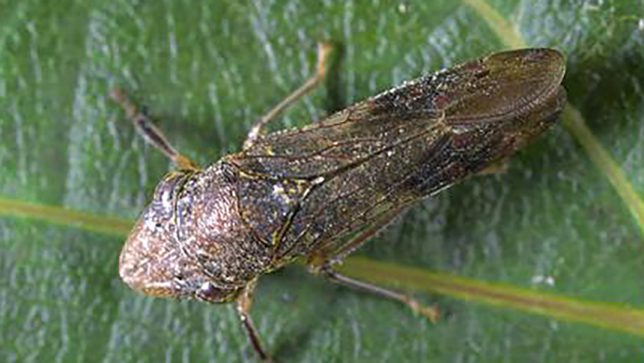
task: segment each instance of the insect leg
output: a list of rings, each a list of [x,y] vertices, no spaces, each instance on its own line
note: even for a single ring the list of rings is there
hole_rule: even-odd
[[[327,71],[327,67],[328,59],[333,46],[329,43],[322,42],[318,44],[318,55],[317,60],[316,73],[310,78],[300,87],[288,96],[257,121],[250,130],[244,143],[243,148],[245,149],[251,146],[261,135],[265,126],[270,122],[276,118],[276,116],[302,97],[314,89],[323,79]]]
[[[423,315],[431,321],[436,322],[438,318],[439,314],[438,308],[434,306],[425,306],[410,296],[402,293],[360,280],[354,279],[339,273],[329,266],[326,266],[321,269],[320,273],[327,277],[330,281],[352,288],[377,295],[386,298],[395,300],[404,304],[410,308],[414,313]]]
[[[332,252],[319,252],[310,258],[309,263],[309,267],[313,273],[320,274],[332,281],[339,284],[401,302],[411,308],[414,312],[422,315],[434,322],[438,319],[438,309],[432,306],[428,307],[423,305],[411,296],[366,282],[354,279],[339,273],[333,269],[332,265],[340,261],[346,256],[372,237],[385,227],[406,208],[404,206],[393,210],[381,217],[360,233]]]
[[[117,88],[111,92],[111,98],[121,105],[130,119],[131,119],[140,135],[149,143],[159,150],[176,164],[179,169],[193,170],[198,169],[198,166],[188,158],[178,152],[167,140],[161,130],[156,127],[145,113],[140,111],[132,101],[127,97],[123,91]]]
[[[250,315],[250,310],[252,305],[253,295],[256,283],[256,279],[246,286],[241,294],[236,301],[237,305],[237,309],[242,325],[244,328],[248,337],[249,341],[262,361],[272,362],[272,358],[270,356],[262,346],[258,331],[257,331]]]

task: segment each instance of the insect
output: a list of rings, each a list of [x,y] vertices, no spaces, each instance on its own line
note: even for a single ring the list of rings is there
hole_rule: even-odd
[[[178,168],[165,176],[156,188],[153,198],[136,223],[121,252],[119,271],[121,278],[132,288],[147,295],[197,299],[212,303],[236,302],[241,321],[252,345],[262,359],[270,360],[250,317],[253,292],[259,277],[302,257],[312,271],[335,282],[395,300],[430,318],[435,318],[436,310],[421,304],[407,295],[342,275],[333,267],[413,204],[473,175],[486,173],[550,127],[566,104],[566,94],[561,84],[565,71],[564,57],[553,49],[524,49],[497,53],[419,78],[353,105],[309,126],[270,133],[264,133],[265,126],[287,107],[320,84],[325,76],[331,45],[321,44],[318,50],[317,71],[306,83],[274,108],[253,126],[240,152],[229,155],[203,169],[177,151],[143,113],[118,90],[112,94],[148,141],[174,161]]]

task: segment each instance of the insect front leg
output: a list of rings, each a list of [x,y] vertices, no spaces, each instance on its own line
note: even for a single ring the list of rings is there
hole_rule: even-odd
[[[264,127],[278,116],[283,111],[291,105],[311,91],[320,84],[327,72],[329,56],[333,46],[329,43],[321,42],[318,46],[316,73],[301,86],[273,108],[255,123],[249,132],[243,146],[243,150],[249,147],[261,136]]]
[[[367,228],[332,252],[321,250],[309,259],[309,267],[312,273],[324,276],[331,281],[345,286],[397,301],[406,305],[415,313],[423,315],[433,322],[437,321],[439,313],[438,308],[433,306],[425,306],[409,295],[392,290],[373,284],[346,276],[338,272],[333,268],[333,264],[338,262],[365,242],[374,236],[385,227],[403,211],[405,207],[401,207],[390,212],[382,216]]]
[[[139,110],[133,102],[127,97],[123,91],[117,88],[111,91],[111,98],[121,105],[130,119],[131,119],[140,135],[148,142],[160,151],[175,163],[179,169],[190,170],[195,170],[199,168],[193,161],[181,154],[169,143],[163,133],[156,127],[145,113]]]
[[[250,311],[252,304],[254,291],[256,284],[256,280],[252,280],[244,289],[236,301],[238,313],[243,327],[254,350],[263,361],[269,362],[273,362],[271,357],[262,346],[260,337],[250,315]]]

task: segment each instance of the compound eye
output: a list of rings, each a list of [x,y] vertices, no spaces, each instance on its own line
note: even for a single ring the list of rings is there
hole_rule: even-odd
[[[179,172],[172,172],[167,175],[164,178],[158,185],[155,191],[155,200],[159,202],[163,207],[167,209],[171,209],[173,201],[176,197],[177,193],[181,190],[181,186],[185,183],[189,175],[187,173]]]

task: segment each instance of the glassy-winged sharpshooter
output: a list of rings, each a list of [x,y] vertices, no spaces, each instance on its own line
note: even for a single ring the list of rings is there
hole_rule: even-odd
[[[177,164],[178,170],[167,174],[157,187],[152,201],[142,214],[129,236],[120,256],[120,277],[132,288],[148,295],[197,299],[213,303],[236,302],[243,325],[254,348],[263,359],[270,359],[249,316],[253,290],[260,275],[281,267],[297,258],[304,258],[312,271],[339,283],[394,299],[431,318],[435,318],[435,309],[423,306],[409,296],[344,276],[334,270],[334,266],[415,202],[432,195],[470,176],[479,174],[507,158],[551,126],[565,105],[566,97],[561,83],[566,68],[563,56],[553,49],[525,49],[501,52],[422,77],[358,103],[306,127],[265,134],[262,129],[285,108],[320,83],[324,76],[330,47],[322,43],[319,50],[317,72],[313,77],[259,121],[251,130],[241,152],[226,156],[203,170],[173,148],[158,129],[119,90],[112,93],[144,136]]]

